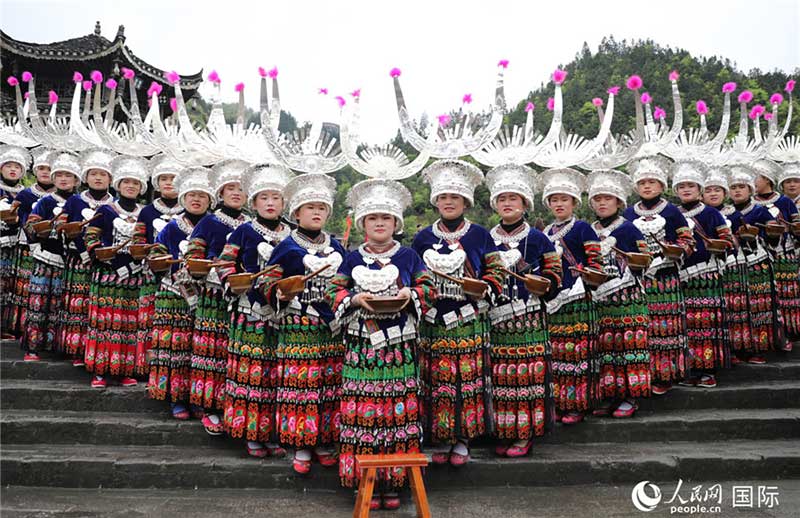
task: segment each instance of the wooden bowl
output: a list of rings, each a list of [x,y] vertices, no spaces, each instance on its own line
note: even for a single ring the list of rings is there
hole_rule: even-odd
[[[300,293],[304,290],[305,284],[304,276],[300,275],[295,275],[277,281],[277,287],[286,298],[292,298]]]
[[[146,258],[149,251],[154,246],[151,244],[134,244],[129,246],[129,252],[133,259],[137,261],[142,260]]]
[[[43,238],[48,237],[52,229],[52,220],[43,220],[33,224],[32,227],[34,232],[38,237]]]
[[[248,273],[244,273],[230,274],[226,280],[230,286],[231,291],[235,294],[244,294],[252,288],[252,283],[254,278],[254,274]]]
[[[472,297],[479,299],[484,297],[488,288],[488,284],[484,281],[479,279],[463,278],[462,288],[465,294]]]
[[[117,246],[108,246],[106,247],[100,247],[95,249],[95,255],[98,260],[103,261],[109,261],[113,259],[116,255],[118,251]]]
[[[601,271],[594,269],[585,267],[578,270],[584,282],[589,285],[595,287],[599,286],[608,280],[608,275]]]
[[[768,222],[764,226],[767,236],[774,238],[778,238],[782,236],[786,232],[786,228],[783,224],[776,222]]]
[[[652,261],[652,257],[650,254],[634,252],[630,252],[626,254],[627,263],[629,267],[634,270],[643,270],[647,269],[650,265]]]
[[[158,273],[167,271],[171,265],[182,261],[178,260],[174,260],[171,255],[161,255],[163,256],[151,257],[147,259],[150,269],[154,272]]]
[[[662,252],[666,258],[671,259],[679,259],[684,255],[684,250],[681,246],[667,243],[660,243],[661,249],[662,247]]]
[[[4,210],[0,210],[0,220],[7,224],[11,224],[15,223],[18,217],[16,209],[8,209]]]
[[[75,222],[68,222],[58,225],[57,231],[65,235],[67,238],[72,239],[79,237],[83,230],[83,226],[81,221],[77,221]]]
[[[539,297],[543,296],[549,292],[551,284],[551,280],[542,276],[530,274],[526,274],[524,283],[527,290],[531,293]]]
[[[208,259],[187,259],[187,267],[189,272],[192,276],[199,277],[205,277],[210,271],[212,267],[213,261]]]
[[[401,298],[396,296],[392,297],[388,296],[382,297],[372,297],[367,302],[375,311],[375,313],[398,313],[404,309],[408,304],[411,298]]]
[[[706,248],[710,253],[717,254],[721,255],[726,253],[728,246],[728,242],[724,240],[720,239],[709,239],[705,244]]]
[[[738,229],[737,233],[742,240],[747,241],[755,241],[759,234],[759,229],[754,226],[745,224]]]

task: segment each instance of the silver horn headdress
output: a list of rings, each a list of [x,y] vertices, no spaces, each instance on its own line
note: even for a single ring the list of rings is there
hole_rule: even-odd
[[[470,113],[462,115],[456,118],[454,126],[450,128],[439,128],[433,145],[430,151],[432,157],[439,158],[456,158],[476,152],[491,142],[495,137],[501,125],[505,108],[504,79],[504,72],[508,64],[508,60],[501,60],[498,64],[497,80],[493,106],[487,120],[481,126],[479,118],[474,116]],[[390,73],[393,80],[401,134],[413,147],[419,150],[429,146],[426,138],[418,132],[406,106],[399,80],[401,73],[398,68],[393,68]]]

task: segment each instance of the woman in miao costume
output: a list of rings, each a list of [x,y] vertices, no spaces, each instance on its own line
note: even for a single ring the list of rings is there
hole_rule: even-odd
[[[275,315],[259,291],[251,289],[240,295],[232,294],[231,315],[223,417],[224,429],[229,436],[238,439],[245,438],[247,453],[253,457],[284,456],[286,451],[276,444],[277,431],[275,421],[278,372],[275,355],[277,336]],[[231,235],[220,256],[220,260],[231,261],[233,265],[219,268],[219,275],[227,293],[231,293],[228,276],[238,273],[257,273],[265,269],[275,247],[288,236],[291,229],[280,219],[284,209],[283,190],[293,175],[286,167],[272,164],[260,164],[249,167],[243,174],[245,191],[248,195],[248,205],[254,214],[254,219],[238,227]]]
[[[779,177],[779,188],[782,190],[783,194],[793,200],[796,206],[800,210],[800,156],[798,156],[798,161],[786,163],[782,165],[782,170]]]
[[[672,187],[681,202],[679,208],[693,232],[695,250],[684,262],[680,272],[685,301],[687,338],[690,352],[690,375],[679,383],[683,386],[695,386],[705,388],[716,387],[716,373],[718,369],[730,367],[730,351],[722,281],[727,250],[715,253],[709,250],[706,240],[724,240],[727,248],[733,247],[733,237],[723,215],[715,208],[708,206],[701,200],[708,168],[698,160],[682,159],[675,162],[671,167]]]
[[[38,237],[32,228],[35,223],[46,220],[56,222],[63,213],[66,202],[80,181],[80,164],[77,156],[69,153],[58,153],[53,162],[53,174],[56,190],[36,202],[25,226],[25,231],[32,246],[33,265],[31,270],[28,301],[24,304],[27,309],[26,327],[21,338],[21,343],[29,360],[43,350],[55,351],[61,349],[62,345],[59,341],[58,331],[62,300],[64,257],[63,243],[53,224],[47,237]]]
[[[800,266],[795,248],[795,239],[788,228],[780,242],[773,250],[773,269],[775,288],[785,336],[781,338],[780,348],[787,351],[792,349],[792,343],[800,339],[800,282],[797,277]],[[756,173],[755,183],[756,193],[753,197],[753,202],[766,208],[775,219],[786,224],[800,222],[800,214],[794,200],[774,190],[782,170],[780,165],[770,159],[762,158],[750,164]]]
[[[213,268],[200,282],[193,330],[190,381],[190,401],[193,415],[202,418],[202,423],[209,435],[219,435],[224,431],[220,414],[223,409],[230,319],[227,300],[225,299],[217,268]],[[225,160],[212,167],[211,182],[214,195],[220,203],[215,211],[208,214],[197,223],[191,235],[185,257],[191,259],[201,259],[218,260],[227,240],[234,230],[250,219],[242,212],[247,197],[242,187],[242,174],[249,164],[240,160]]]
[[[542,191],[542,200],[549,208],[555,219],[543,231],[553,245],[561,261],[563,276],[560,288],[554,299],[548,302],[548,325],[552,350],[553,376],[556,418],[565,424],[575,424],[582,421],[586,412],[592,408],[595,391],[592,365],[597,339],[597,314],[586,285],[576,268],[587,268],[602,271],[599,240],[591,225],[577,218],[573,212],[581,204],[581,193],[585,187],[585,176],[574,169],[562,168],[544,171],[539,180]]]
[[[641,231],[654,258],[644,277],[650,321],[648,332],[648,341],[651,357],[651,390],[653,395],[663,395],[686,375],[688,364],[684,298],[681,287],[679,273],[680,259],[671,259],[663,253],[661,244],[677,245],[681,248],[682,257],[694,251],[694,241],[688,224],[678,208],[663,197],[663,193],[667,186],[667,175],[670,164],[668,160],[659,156],[637,158],[627,167],[641,199],[624,211],[623,216],[630,221]]]
[[[435,299],[434,283],[422,260],[414,250],[401,245],[391,237],[403,229],[403,212],[411,203],[411,194],[398,182],[377,177],[357,183],[348,193],[347,203],[353,209],[356,227],[364,232],[366,241],[347,255],[328,291],[328,299],[343,333],[345,350],[342,380],[339,472],[342,486],[357,487],[360,476],[355,460],[357,454],[419,453],[422,441],[422,433],[417,395],[418,387],[417,347],[418,337],[417,323]],[[407,477],[404,468],[378,471],[379,485],[371,503],[374,508],[397,509],[400,503],[397,491],[407,483]],[[377,312],[370,303],[374,297],[398,297],[406,300],[407,306],[396,312]]]
[[[163,154],[149,160],[150,174],[150,181],[154,189],[158,194],[151,203],[142,208],[134,230],[133,244],[153,244],[157,235],[170,221],[184,210],[178,202],[178,193],[175,187],[176,177],[184,167]],[[143,268],[139,301],[138,321],[139,325],[139,336],[137,343],[135,370],[137,375],[149,373],[147,353],[151,346],[152,320],[155,309],[154,305],[158,283],[149,268]]]
[[[423,178],[431,186],[430,203],[437,207],[440,218],[434,224],[423,229],[415,236],[412,246],[422,258],[434,277],[438,295],[435,305],[427,313],[420,330],[421,337],[419,350],[420,382],[425,432],[430,435],[434,463],[461,466],[469,461],[469,441],[485,433],[487,423],[493,426],[493,418],[487,404],[491,405],[490,376],[488,360],[489,342],[488,309],[494,298],[502,292],[505,278],[498,250],[488,230],[464,218],[464,211],[474,204],[474,191],[484,177],[477,167],[461,160],[445,159],[436,162],[423,171]],[[488,285],[483,294],[465,294],[462,285],[452,281],[464,277],[482,280]],[[435,273],[447,274],[451,280]]]
[[[598,319],[598,338],[596,358],[598,403],[592,415],[600,416],[611,415],[617,418],[631,417],[638,407],[637,399],[650,396],[650,352],[647,341],[649,322],[648,308],[641,277],[642,267],[632,267],[626,253],[650,254],[644,236],[632,223],[621,216],[632,190],[632,182],[628,175],[616,170],[597,170],[590,173],[587,179],[589,203],[597,219],[592,225],[600,240],[600,252],[603,259],[604,271],[611,278],[593,293]]]
[[[85,233],[86,248],[94,261],[90,289],[89,326],[85,354],[86,369],[94,375],[90,386],[97,388],[106,388],[108,376],[117,377],[123,386],[134,386],[138,381],[134,378],[135,360],[138,335],[138,300],[141,281],[141,265],[135,263],[127,251],[141,207],[136,200],[145,193],[148,176],[147,161],[141,158],[121,155],[111,161],[110,168],[113,178],[113,186],[119,195],[113,204],[101,206],[96,212],[96,218],[88,226]],[[97,257],[97,249],[103,247],[114,247],[118,249],[111,260],[102,260]]]
[[[29,293],[30,278],[32,273],[33,259],[31,255],[26,233],[21,231],[16,253],[14,270],[16,277],[12,301],[13,305],[12,314],[9,319],[9,327],[7,331],[16,336],[20,336],[25,327],[26,316]],[[26,221],[32,210],[35,203],[55,189],[51,176],[51,163],[56,154],[50,149],[40,146],[32,151],[33,161],[32,169],[37,182],[30,187],[24,189],[16,196],[15,201],[19,203],[18,214],[20,227],[24,228]]]
[[[756,192],[755,181],[755,172],[750,166],[742,164],[730,165],[728,181],[730,188],[730,197],[735,210],[729,215],[732,233],[739,235],[741,245],[747,261],[747,288],[751,335],[750,341],[736,351],[740,360],[756,364],[762,364],[766,362],[764,355],[767,351],[775,349],[781,333],[781,324],[772,266],[768,250],[780,246],[781,238],[768,236],[762,227],[756,240],[743,239],[740,230],[743,224],[751,226],[767,224],[775,219],[766,207],[753,202],[752,195]]]
[[[16,275],[14,268],[14,261],[21,228],[18,213],[16,219],[8,222],[0,221],[0,326],[4,338],[14,338],[10,331],[12,326],[13,312],[13,297]],[[15,198],[25,188],[21,181],[31,163],[31,155],[24,147],[4,145],[0,147],[0,210],[7,210],[12,209]]]
[[[284,193],[289,215],[299,226],[272,251],[269,264],[277,267],[259,279],[258,288],[276,313],[278,321],[278,335],[276,351],[278,377],[276,389],[278,439],[281,445],[294,449],[293,468],[298,474],[308,474],[314,457],[326,468],[337,464],[334,447],[339,436],[341,379],[344,348],[340,338],[331,332],[334,315],[325,299],[325,292],[342,262],[345,252],[341,244],[324,231],[324,226],[332,211],[336,186],[335,180],[325,174],[311,173],[297,176],[286,185]],[[317,276],[307,279],[300,294],[282,292],[278,281],[283,278],[314,273],[324,268]]]
[[[84,367],[85,346],[88,335],[89,320],[90,286],[92,275],[92,263],[84,241],[84,231],[74,239],[65,236],[66,254],[63,288],[64,298],[61,321],[60,340],[66,354],[72,357],[74,367]],[[87,189],[72,196],[67,200],[61,217],[64,222],[85,222],[94,217],[97,209],[115,202],[109,190],[112,180],[110,161],[116,156],[111,150],[89,149],[80,154],[81,172],[81,179]]]
[[[731,364],[739,363],[737,352],[750,345],[752,338],[748,300],[747,261],[738,239],[733,238],[733,247],[728,250],[722,275],[722,284],[724,300],[725,334],[728,343]],[[711,166],[708,171],[705,178],[703,193],[703,203],[720,211],[727,227],[731,229],[731,222],[729,218],[735,211],[734,205],[724,204],[729,190],[728,183],[728,171],[726,167],[720,166]]]
[[[150,369],[147,390],[148,396],[153,399],[169,401],[172,416],[177,419],[184,420],[189,418],[190,371],[197,288],[187,270],[175,263],[168,271],[155,274],[159,287],[156,294],[151,334],[152,347],[149,354]],[[173,259],[183,259],[187,251],[190,237],[195,227],[216,201],[209,177],[211,170],[201,167],[191,167],[182,171],[174,186],[178,193],[178,203],[185,211],[170,220],[167,224],[155,237],[155,246],[149,251],[148,258],[154,258],[168,255]]]
[[[495,435],[500,441],[495,450],[499,456],[518,457],[526,455],[536,437],[541,437],[552,429],[555,415],[552,388],[551,355],[545,302],[558,292],[562,275],[562,265],[553,245],[543,233],[528,224],[525,216],[534,206],[535,172],[525,165],[505,164],[494,168],[487,173],[486,182],[490,192],[490,204],[501,219],[500,223],[491,229],[490,233],[499,253],[504,268],[518,275],[528,273],[540,276],[550,281],[550,290],[540,297],[528,291],[524,282],[511,275],[506,278],[502,292],[497,298],[495,307],[490,309],[491,335],[492,396],[495,420]]]

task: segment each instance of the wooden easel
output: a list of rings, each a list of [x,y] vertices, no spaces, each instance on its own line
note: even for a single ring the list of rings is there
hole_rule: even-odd
[[[430,518],[430,512],[421,472],[421,468],[427,466],[429,462],[426,456],[420,453],[410,453],[406,454],[364,455],[356,455],[356,467],[360,472],[361,478],[353,515],[354,518],[365,518],[369,516],[370,506],[376,475],[377,469],[381,469],[399,467],[408,468],[408,474],[413,497],[416,506],[418,518]]]

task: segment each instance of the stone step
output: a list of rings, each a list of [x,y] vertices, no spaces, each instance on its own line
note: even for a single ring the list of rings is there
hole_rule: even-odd
[[[198,420],[178,421],[168,415],[165,404],[163,414],[145,414],[42,410],[5,410],[0,418],[0,444],[33,444],[37,443],[158,446],[162,445],[231,448],[243,448],[243,441],[209,436]],[[752,409],[748,410],[692,410],[657,413],[642,412],[632,419],[592,418],[577,426],[566,426],[558,424],[552,434],[536,441],[549,444],[564,444],[602,442],[624,443],[652,441],[655,437],[663,441],[693,441],[702,442],[745,439],[764,440],[800,437],[800,409]],[[477,444],[493,445],[491,438],[479,439]]]
[[[5,379],[0,386],[0,398],[5,409],[54,409],[82,411],[149,413],[165,411],[166,403],[147,399],[143,382],[135,387],[111,386],[105,389],[90,388],[89,378],[81,380],[38,381],[33,380]],[[711,389],[677,386],[667,394],[640,400],[641,411],[662,412],[668,410],[706,409],[725,409],[800,408],[800,381],[784,381],[737,382]]]
[[[570,445],[538,444],[530,456],[519,459],[498,459],[487,449],[473,449],[471,463],[460,469],[444,466],[431,466],[424,475],[428,488],[524,486],[541,486],[674,480],[711,481],[745,479],[776,479],[796,477],[800,471],[800,442],[793,440],[770,441],[729,441],[724,443],[654,442],[628,444],[604,443]],[[297,477],[291,470],[289,459],[255,459],[247,457],[244,451],[199,449],[194,447],[64,445],[48,444],[5,445],[0,464],[4,476],[3,485],[96,488],[297,488],[338,488],[337,469],[324,469],[315,464],[307,477]]]

